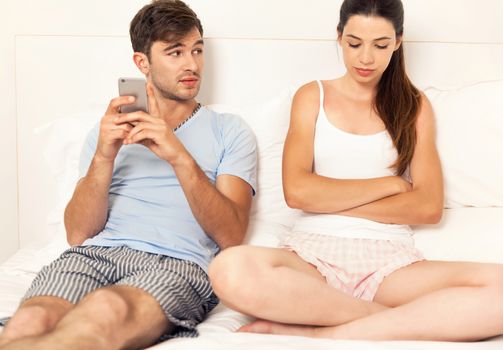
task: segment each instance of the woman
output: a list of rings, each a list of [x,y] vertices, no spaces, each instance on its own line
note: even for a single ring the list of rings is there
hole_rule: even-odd
[[[240,329],[249,332],[289,334],[348,339],[411,339],[465,341],[482,339],[503,333],[503,265],[456,262],[426,261],[413,245],[409,225],[437,223],[442,216],[443,190],[441,167],[435,144],[435,122],[430,102],[410,82],[406,75],[402,48],[403,8],[400,0],[345,0],[341,7],[338,37],[347,70],[346,75],[334,80],[310,83],[300,88],[293,100],[290,128],[286,139],[283,160],[283,184],[286,201],[290,207],[302,209],[304,213],[290,234],[283,238],[280,249],[241,247],[228,249],[218,256],[210,267],[210,277],[216,292],[224,303],[237,310],[261,319]]]

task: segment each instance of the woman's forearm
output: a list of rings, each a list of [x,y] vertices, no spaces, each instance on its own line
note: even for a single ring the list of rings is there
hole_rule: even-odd
[[[314,213],[331,213],[338,212],[361,206],[384,198],[409,191],[411,188],[407,182],[398,176],[392,176],[369,179],[335,179],[326,177],[311,173],[306,174],[284,179],[284,193],[287,204],[291,207]]]

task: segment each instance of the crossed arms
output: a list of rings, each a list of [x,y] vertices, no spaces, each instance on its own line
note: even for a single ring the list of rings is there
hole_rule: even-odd
[[[423,94],[416,126],[417,140],[415,151],[410,166],[411,184],[398,176],[391,176],[368,179],[337,179],[320,176],[313,171],[314,137],[315,126],[319,109],[319,96],[317,88],[312,83],[300,89],[295,96],[292,106],[290,127],[286,138],[283,156],[283,186],[286,202],[291,207],[314,213],[331,213],[364,218],[384,223],[407,224],[413,225],[439,222],[443,206],[443,187],[441,167],[435,144],[435,126],[432,108],[427,98]]]

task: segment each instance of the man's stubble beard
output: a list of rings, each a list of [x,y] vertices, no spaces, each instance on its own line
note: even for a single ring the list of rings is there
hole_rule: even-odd
[[[183,102],[188,101],[195,98],[198,94],[200,89],[201,79],[201,77],[198,73],[199,82],[197,88],[195,88],[195,92],[192,96],[188,98],[179,96],[175,93],[163,87],[163,84],[156,79],[156,74],[152,73],[151,81],[156,90],[160,93],[163,98],[174,101],[179,102]]]

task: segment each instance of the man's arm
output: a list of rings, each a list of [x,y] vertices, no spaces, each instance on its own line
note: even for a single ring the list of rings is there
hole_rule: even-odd
[[[106,222],[108,206],[108,193],[111,181],[113,167],[113,163],[106,160],[101,160],[94,157],[86,176],[79,180],[73,195],[65,210],[64,219],[68,243],[72,246],[81,244],[88,238],[92,237],[102,230]]]
[[[212,184],[190,155],[180,159],[176,164],[172,164],[194,215],[198,222],[206,233],[218,244],[221,249],[242,243],[247,229],[252,199],[252,189],[250,185],[239,177],[228,175],[221,175],[217,177],[216,186]]]
[[[230,246],[242,243],[248,225],[249,213],[251,207],[252,191],[251,186],[245,181],[236,176],[228,175],[221,175],[217,177],[216,184],[212,184],[193,158],[163,119],[159,117],[159,107],[152,86],[148,83],[147,90],[149,105],[149,114],[142,112],[129,113],[121,116],[116,122],[135,125],[125,140],[125,144],[143,144],[159,157],[167,162],[172,166],[179,181],[193,213],[196,219],[205,232],[223,249]]]
[[[115,121],[119,113],[120,106],[131,103],[135,100],[126,96],[113,99],[110,103],[105,115],[101,120],[98,141],[95,154],[88,169],[86,176],[79,180],[73,195],[65,210],[64,219],[68,243],[73,246],[80,244],[102,230],[105,225],[107,217],[109,188],[111,183],[114,161],[124,139],[132,128],[130,124],[117,124]]]

